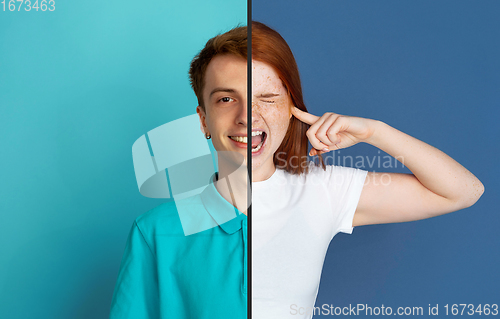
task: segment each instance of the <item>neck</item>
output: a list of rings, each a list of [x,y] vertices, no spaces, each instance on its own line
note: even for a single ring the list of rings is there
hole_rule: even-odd
[[[226,165],[219,157],[219,167],[218,180],[215,185],[218,191],[224,199],[225,199],[240,211],[246,215],[248,206],[248,187],[249,189],[247,166],[243,165],[236,167],[233,165]]]

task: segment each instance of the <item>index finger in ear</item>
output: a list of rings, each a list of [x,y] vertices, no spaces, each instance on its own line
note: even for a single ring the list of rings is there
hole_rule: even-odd
[[[299,120],[307,124],[311,125],[315,123],[319,118],[319,117],[309,113],[303,111],[294,106],[292,108],[292,114]]]

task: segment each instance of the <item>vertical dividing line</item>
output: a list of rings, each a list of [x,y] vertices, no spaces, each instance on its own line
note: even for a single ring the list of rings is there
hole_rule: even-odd
[[[251,185],[247,189],[247,203],[249,203],[247,213],[247,318],[252,318],[252,248],[252,186],[252,145],[251,141],[252,127],[252,65],[252,31],[251,25],[252,19],[252,0],[247,0],[247,41],[248,45],[247,50],[247,142],[247,166],[249,182],[247,185]]]

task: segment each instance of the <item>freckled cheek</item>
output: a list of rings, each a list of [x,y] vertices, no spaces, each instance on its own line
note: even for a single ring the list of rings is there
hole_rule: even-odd
[[[281,138],[285,135],[288,128],[289,122],[290,108],[288,103],[281,103],[270,104],[262,103],[252,103],[252,112],[258,113],[265,121],[269,127],[272,135],[276,138]]]
[[[279,102],[275,110],[275,114],[276,132],[280,137],[285,135],[288,129],[289,123],[290,108],[288,103],[284,102]]]

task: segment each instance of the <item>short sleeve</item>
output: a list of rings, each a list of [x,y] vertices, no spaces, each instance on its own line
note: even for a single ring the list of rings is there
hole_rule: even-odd
[[[158,280],[156,262],[156,258],[145,239],[138,225],[135,221],[128,237],[127,242],[114,292],[111,306],[110,319],[138,319],[147,318],[149,319],[160,318],[159,307],[159,297]]]
[[[328,165],[326,170],[327,184],[327,190],[329,193],[331,198],[330,205],[331,203],[334,219],[334,234],[341,232],[351,234],[353,230],[352,224],[354,216],[367,175],[367,171],[355,168],[332,165]]]

